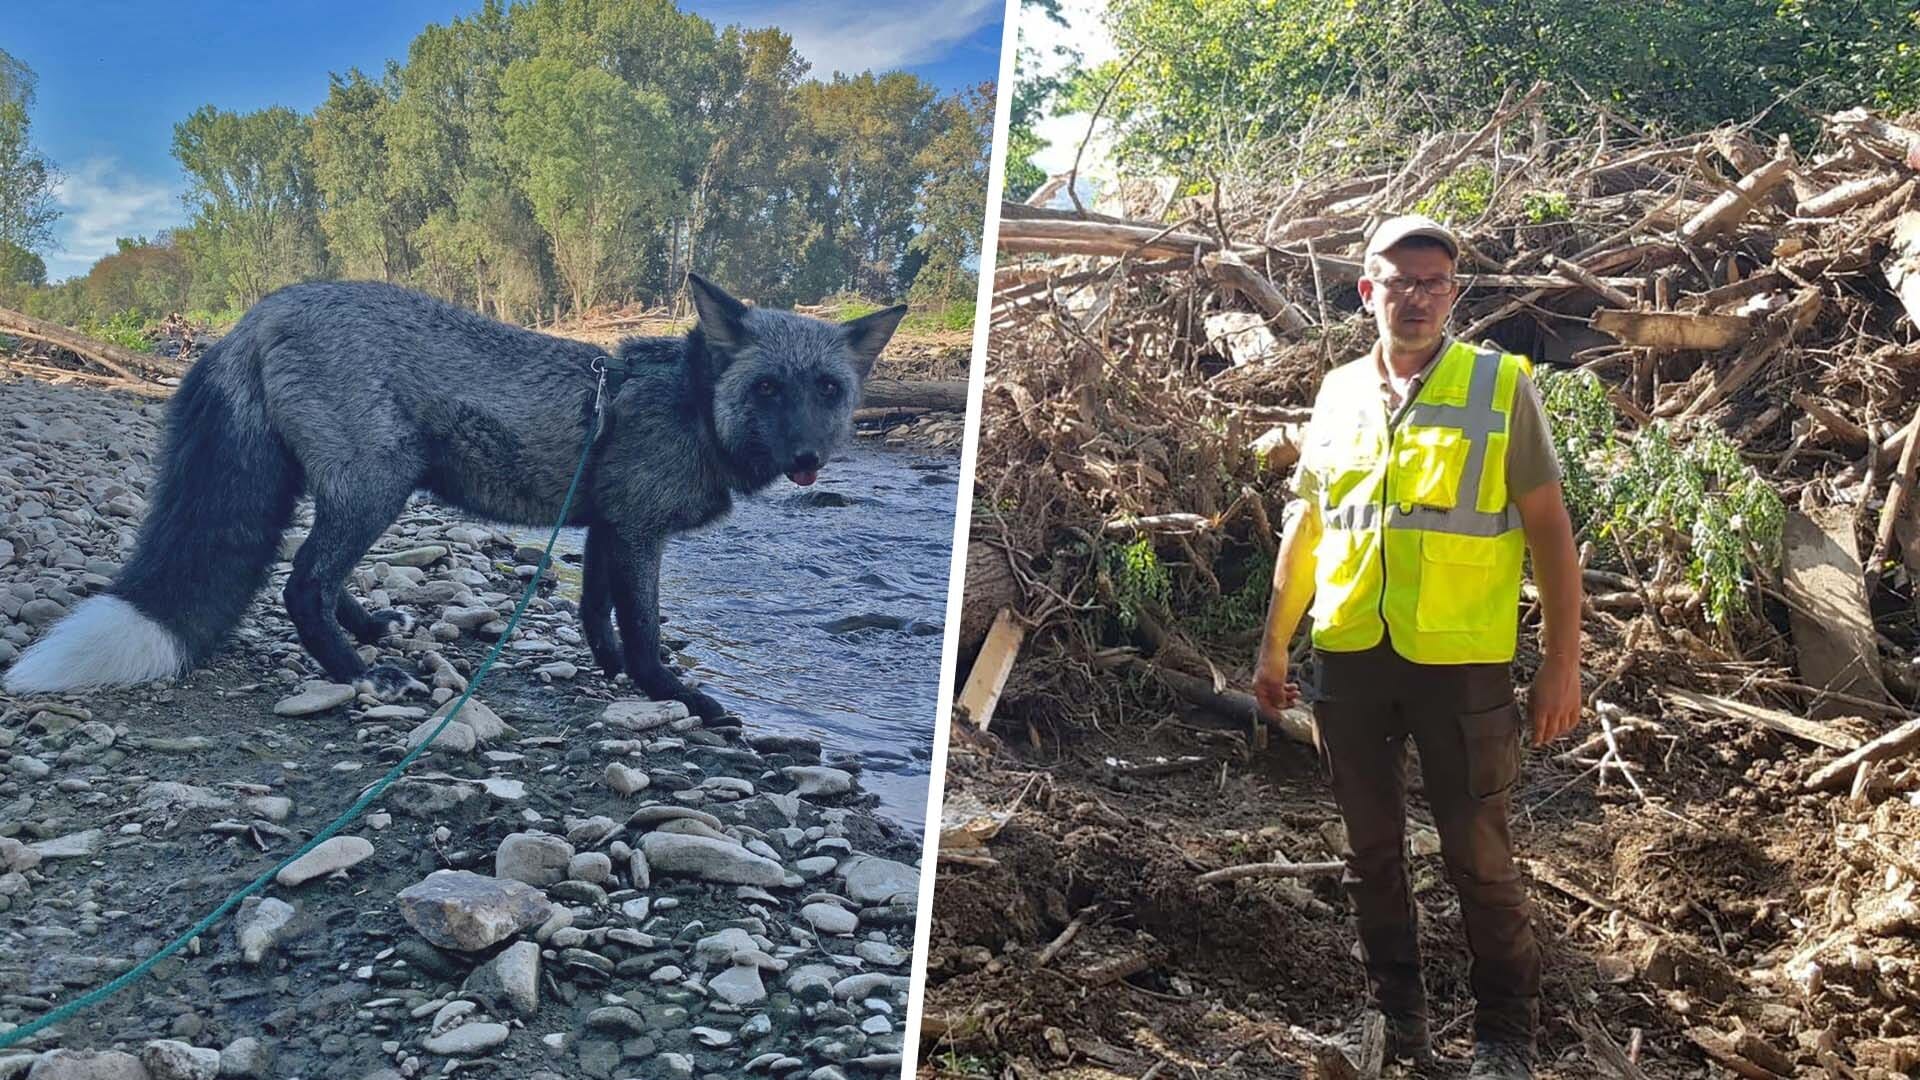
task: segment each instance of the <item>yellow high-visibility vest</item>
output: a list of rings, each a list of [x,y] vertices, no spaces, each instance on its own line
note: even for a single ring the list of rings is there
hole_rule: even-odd
[[[1510,416],[1519,374],[1532,371],[1526,358],[1453,343],[1434,364],[1422,388],[1391,427],[1382,399],[1375,360],[1369,355],[1327,374],[1315,401],[1309,460],[1320,478],[1319,502],[1323,531],[1317,545],[1316,594],[1311,608],[1313,644],[1324,651],[1343,652],[1372,648],[1388,633],[1397,653],[1417,663],[1446,664],[1510,661],[1515,651],[1525,541],[1518,512],[1508,498],[1506,463]]]

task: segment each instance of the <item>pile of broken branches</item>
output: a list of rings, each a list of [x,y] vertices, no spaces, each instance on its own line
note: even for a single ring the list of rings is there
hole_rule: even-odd
[[[1369,345],[1372,327],[1357,310],[1358,250],[1373,222],[1416,205],[1444,212],[1448,177],[1478,177],[1478,213],[1455,223],[1464,243],[1456,335],[1528,354],[1543,371],[1578,369],[1599,377],[1626,430],[1668,420],[1678,435],[1716,425],[1822,530],[1789,526],[1784,576],[1753,589],[1833,630],[1829,596],[1796,580],[1797,561],[1850,557],[1862,584],[1854,615],[1879,602],[1884,625],[1865,627],[1868,645],[1908,650],[1920,640],[1905,593],[1920,567],[1920,521],[1908,499],[1920,446],[1910,435],[1920,421],[1920,133],[1856,109],[1827,118],[1826,151],[1803,159],[1785,142],[1766,150],[1739,127],[1655,141],[1603,115],[1584,139],[1509,134],[1538,109],[1539,88],[1502,106],[1478,131],[1434,134],[1397,166],[1352,177],[1331,171],[1283,186],[1169,202],[1152,221],[1007,203],[1003,208],[980,472],[982,538],[1010,557],[1030,626],[1116,597],[1091,595],[1101,543],[1149,535],[1189,597],[1219,597],[1245,584],[1234,556],[1271,549],[1284,487],[1321,373]],[[1689,661],[1790,662],[1793,656],[1760,615],[1736,629],[1681,626],[1699,605],[1675,569],[1659,566],[1649,581],[1608,551],[1589,567],[1604,610],[1646,613],[1664,641],[1684,643]],[[1880,657],[1856,641],[1840,642],[1845,678],[1814,680],[1820,689],[1894,707],[1886,681],[1907,701],[1920,689],[1903,655]],[[1078,570],[1057,558],[1065,531],[1083,553]]]

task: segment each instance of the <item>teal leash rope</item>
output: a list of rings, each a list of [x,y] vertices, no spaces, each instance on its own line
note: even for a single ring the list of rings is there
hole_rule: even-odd
[[[603,408],[606,371],[597,359],[593,367],[598,376],[594,402],[595,421],[571,480],[558,519],[551,530],[539,564],[502,634],[453,708],[429,736],[410,751],[381,778],[311,840],[238,891],[183,934],[128,971],[79,998],[9,1032],[0,1033],[0,1051],[10,1047],[106,999],[149,974],[156,965],[202,935],[249,896],[264,888],[280,871],[350,824],[427,749],[467,703],[508,643],[550,563],[552,549],[566,521],[592,449],[604,424]]]

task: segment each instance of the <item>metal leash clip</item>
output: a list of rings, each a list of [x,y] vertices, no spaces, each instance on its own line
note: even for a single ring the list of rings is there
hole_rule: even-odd
[[[589,368],[597,374],[594,402],[595,429],[594,434],[595,442],[603,434],[605,426],[604,405],[604,395],[607,371],[604,358],[595,357]]]

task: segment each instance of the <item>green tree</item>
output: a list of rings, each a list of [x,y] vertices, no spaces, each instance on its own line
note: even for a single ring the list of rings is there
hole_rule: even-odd
[[[675,186],[660,157],[667,117],[660,96],[636,91],[610,72],[558,57],[543,56],[510,64],[501,82],[506,154],[550,244],[555,266],[570,294],[575,313],[582,313],[599,299],[615,257],[626,251],[635,217],[665,205]]]
[[[1115,0],[1105,18],[1122,53],[1141,53],[1120,83],[1110,110],[1121,119],[1120,156],[1131,163],[1201,175],[1232,167],[1239,153],[1268,139],[1297,133],[1305,122],[1344,102],[1391,102],[1394,115],[1361,110],[1386,129],[1369,132],[1374,147],[1395,147],[1424,129],[1473,123],[1506,91],[1546,78],[1558,87],[1557,123],[1584,122],[1592,113],[1564,107],[1598,101],[1623,117],[1668,129],[1691,130],[1768,113],[1765,128],[1807,139],[1820,113],[1863,103],[1895,111],[1920,105],[1920,10],[1907,0],[1864,0],[1846,5],[1810,0],[1653,0],[1628,5],[1576,0],[1507,0],[1475,4],[1451,0]]]
[[[514,183],[502,126],[500,80],[509,62],[526,51],[511,14],[496,0],[488,0],[474,16],[427,27],[411,42],[407,62],[389,75],[400,89],[378,125],[387,148],[387,198],[400,219],[410,223],[409,245],[416,260],[409,279],[441,296],[505,318],[537,313],[548,292],[545,258],[527,201]]]
[[[227,285],[229,302],[238,307],[249,306],[275,287],[320,275],[325,270],[325,247],[317,217],[318,197],[314,186],[307,121],[281,106],[242,115],[204,106],[174,128],[173,153],[188,174],[190,185],[185,201],[193,211],[193,225],[217,251],[217,260]]]
[[[837,73],[831,82],[808,82],[799,87],[800,110],[807,126],[814,178],[811,207],[822,229],[809,246],[798,274],[802,294],[824,295],[843,288],[879,296],[891,295],[898,289],[901,264],[912,235],[913,211],[924,176],[914,165],[935,130],[935,89],[904,71],[876,75],[868,71],[855,77]]]
[[[27,286],[44,286],[46,282],[46,268],[43,260],[37,254],[11,242],[0,240],[0,288]]]
[[[789,304],[798,299],[793,287],[799,254],[819,231],[809,212],[813,174],[796,91],[809,66],[794,49],[791,37],[778,29],[741,30],[730,26],[723,34],[722,95],[713,120],[715,135],[690,195],[690,269],[698,270],[765,304]]]
[[[31,252],[45,247],[51,240],[51,226],[59,214],[52,204],[52,195],[59,178],[58,170],[29,144],[30,114],[37,78],[28,66],[0,49],[0,246],[11,245]]]
[[[841,290],[961,296],[976,254],[989,98],[978,92],[942,101],[931,86],[902,72],[803,83],[808,66],[778,28],[716,27],[668,0],[484,0],[473,13],[424,28],[378,78],[354,69],[333,77],[326,100],[307,118],[279,108],[239,116],[208,105],[175,126],[174,152],[190,180],[191,222],[163,239],[133,241],[72,287],[11,286],[66,321],[102,321],[130,310],[159,315],[176,307],[228,314],[287,282],[329,273],[401,281],[508,320],[539,319],[562,295],[577,311],[607,297],[674,295],[689,269],[703,269],[763,303],[811,302]],[[0,101],[29,101],[32,75],[0,53]],[[45,272],[0,244],[0,274],[37,281]],[[8,114],[24,147],[24,107]]]
[[[995,101],[993,83],[982,83],[964,94],[945,99],[938,104],[939,127],[920,155],[915,165],[927,178],[921,188],[916,217],[917,230],[909,244],[910,252],[922,260],[914,275],[911,292],[916,300],[938,303],[974,296],[978,277],[968,266],[977,259],[983,229]]]
[[[648,148],[654,171],[672,180],[638,205],[626,239],[633,257],[607,283],[616,290],[669,293],[677,289],[689,262],[691,247],[704,226],[716,176],[715,160],[728,152],[717,144],[731,134],[720,114],[731,102],[737,55],[706,18],[679,10],[671,0],[536,0],[514,11],[514,26],[535,54],[568,58],[585,66],[603,68],[636,93],[657,103],[661,121],[652,128],[656,144]]]
[[[130,311],[138,320],[156,320],[170,312],[186,310],[190,307],[192,272],[188,253],[177,245],[168,233],[150,241],[144,238],[118,238],[115,252],[97,261],[78,284],[85,297],[86,315],[98,322]]]
[[[346,76],[331,74],[328,98],[317,109],[311,122],[314,180],[323,201],[318,217],[338,270],[348,277],[373,278],[390,282],[403,279],[412,263],[408,237],[419,221],[412,219],[413,201],[390,197],[388,183],[389,156],[382,120],[397,93],[396,79],[390,76],[384,84],[370,79],[357,69],[350,69]]]

